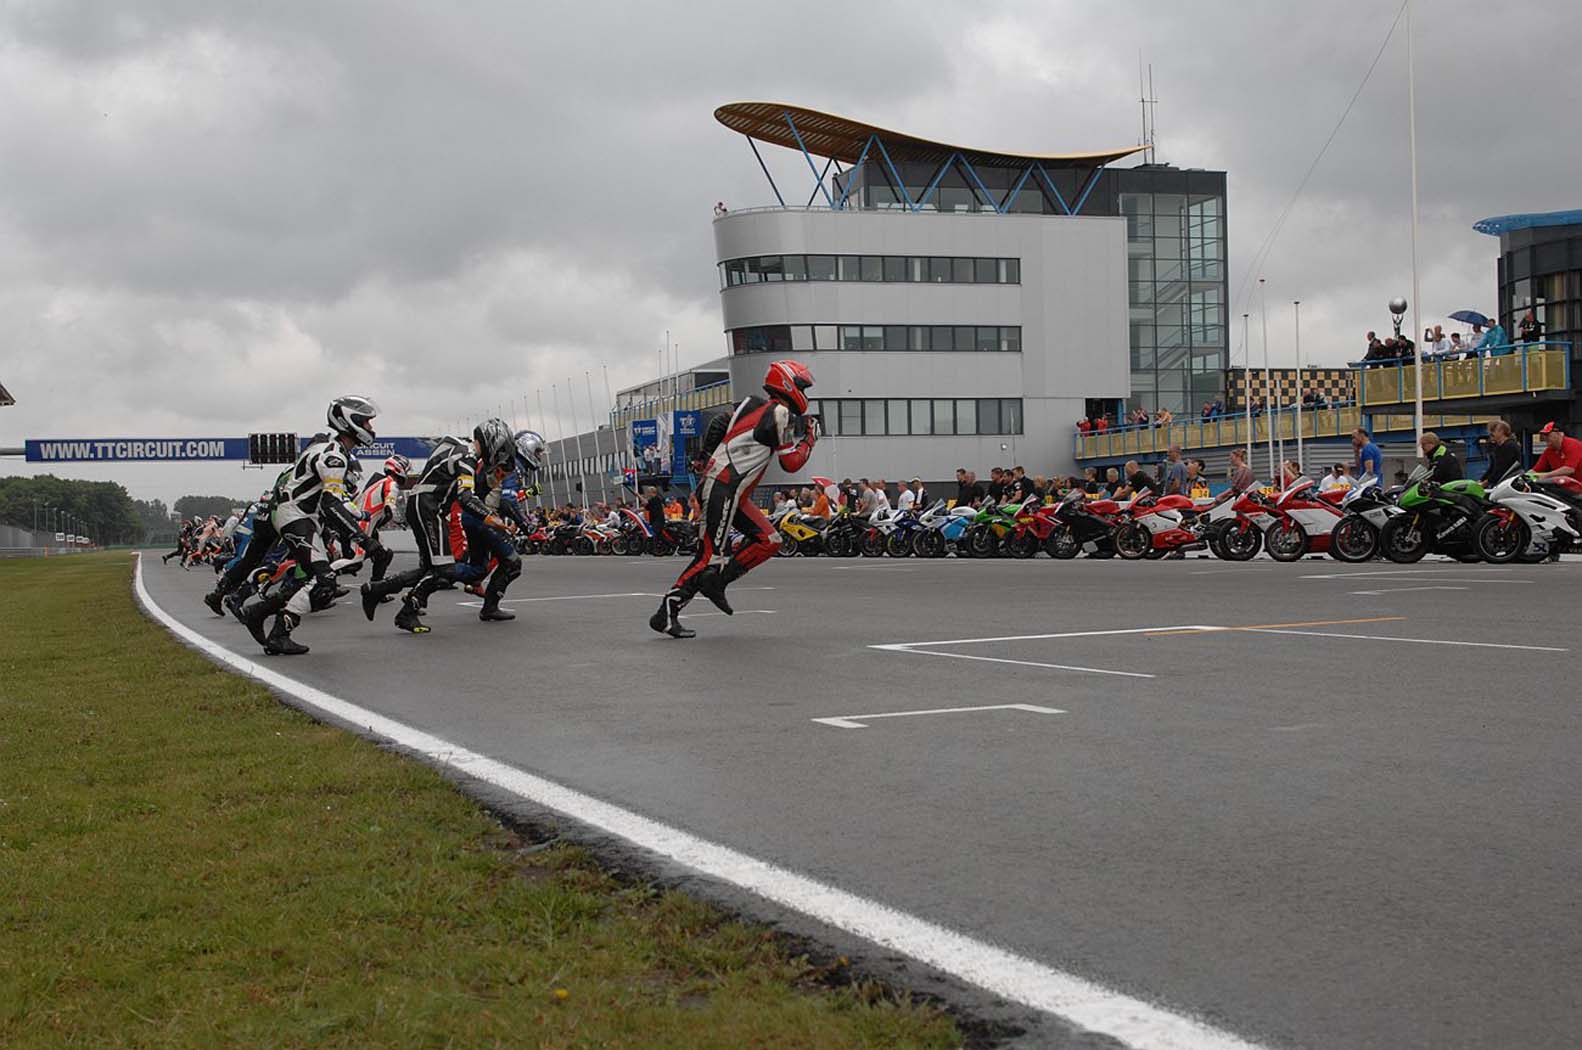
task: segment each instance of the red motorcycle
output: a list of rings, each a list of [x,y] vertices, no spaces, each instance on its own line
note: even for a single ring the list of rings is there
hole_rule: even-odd
[[[1133,501],[1126,510],[1126,521],[1114,532],[1115,551],[1124,559],[1161,558],[1174,552],[1206,548],[1206,541],[1191,525],[1197,509],[1193,500],[1184,495],[1167,495],[1158,497],[1147,495]]]
[[[1322,494],[1315,492],[1315,484],[1311,479],[1299,477],[1267,507],[1271,520],[1264,530],[1264,545],[1272,559],[1284,562],[1296,561],[1309,553],[1328,553],[1333,529],[1344,513],[1339,506],[1345,490]]]
[[[1040,505],[1036,507],[1026,506],[1016,515],[1016,523],[1003,542],[1005,551],[1013,557],[1024,559],[1034,557],[1040,549],[1045,547],[1052,535],[1061,526],[1056,516],[1058,505]]]

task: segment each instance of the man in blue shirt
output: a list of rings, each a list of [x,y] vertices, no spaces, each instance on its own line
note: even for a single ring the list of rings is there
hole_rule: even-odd
[[[1358,427],[1352,433],[1352,444],[1356,454],[1355,466],[1357,478],[1371,474],[1376,477],[1383,478],[1383,453],[1365,429]]]

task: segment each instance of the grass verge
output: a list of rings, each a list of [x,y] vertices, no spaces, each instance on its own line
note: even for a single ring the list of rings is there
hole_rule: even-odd
[[[526,1045],[550,1047],[944,1047],[962,1042],[949,1016],[868,984],[836,982],[769,933],[679,893],[616,881],[575,847],[533,850],[430,769],[282,706],[258,685],[216,668],[141,615],[130,592],[130,557],[118,554],[0,563],[0,1046],[335,1046]]]

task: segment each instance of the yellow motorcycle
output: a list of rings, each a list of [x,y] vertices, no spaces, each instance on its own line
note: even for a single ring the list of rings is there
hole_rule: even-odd
[[[793,506],[772,520],[780,536],[781,541],[776,556],[789,557],[799,554],[814,556],[821,553],[823,545],[823,533]],[[812,522],[822,524],[821,519],[814,518]]]

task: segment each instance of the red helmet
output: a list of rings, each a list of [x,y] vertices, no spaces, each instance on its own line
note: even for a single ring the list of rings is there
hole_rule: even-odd
[[[770,364],[764,383],[764,389],[769,394],[784,401],[799,413],[805,413],[808,407],[807,389],[811,388],[814,381],[810,370],[802,363],[792,360],[780,360]]]

